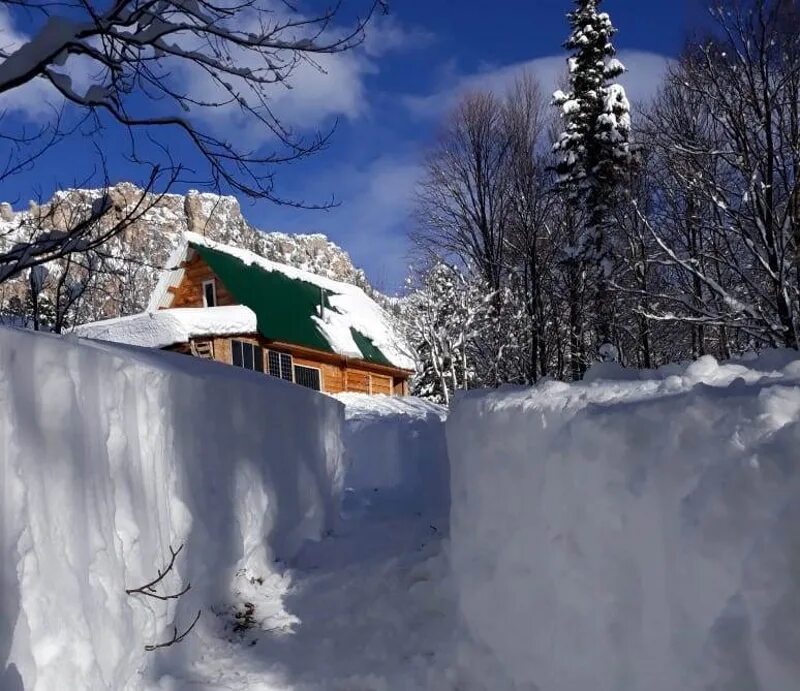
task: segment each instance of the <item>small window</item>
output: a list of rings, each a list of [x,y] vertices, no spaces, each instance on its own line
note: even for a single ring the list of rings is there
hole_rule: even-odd
[[[272,376],[284,379],[288,381],[294,381],[293,372],[293,363],[291,355],[276,351],[268,350],[268,373]]]
[[[317,391],[321,390],[321,374],[319,369],[297,365],[295,365],[294,368],[295,382],[300,385]]]
[[[245,344],[240,341],[234,340],[232,342],[232,363],[234,366],[243,367],[243,347]]]
[[[217,306],[215,280],[204,281],[202,285],[203,291],[203,301],[204,307],[213,307]]]
[[[264,372],[263,357],[263,351],[259,346],[249,343],[237,340],[232,340],[231,344],[232,352],[232,364],[236,366],[260,372]]]

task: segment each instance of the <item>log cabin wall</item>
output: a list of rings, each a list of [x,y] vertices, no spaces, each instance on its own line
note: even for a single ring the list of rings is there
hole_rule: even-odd
[[[308,349],[296,347],[289,344],[277,344],[257,335],[250,334],[231,337],[217,337],[213,339],[213,355],[215,360],[232,365],[232,354],[231,343],[233,339],[259,346],[264,349],[288,354],[292,356],[294,365],[318,369],[321,374],[321,391],[332,394],[350,392],[371,394],[402,395],[405,391],[405,372],[400,376],[395,376],[378,366],[372,368],[366,363],[360,363],[356,366],[352,366],[341,356],[325,353],[316,353]]]

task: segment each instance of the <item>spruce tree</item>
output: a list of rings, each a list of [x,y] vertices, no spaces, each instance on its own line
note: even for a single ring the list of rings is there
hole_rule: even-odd
[[[572,31],[564,46],[572,54],[569,58],[569,92],[557,91],[554,95],[554,104],[560,107],[564,128],[553,148],[558,156],[557,170],[561,182],[569,191],[572,203],[580,206],[584,213],[585,227],[576,247],[572,248],[572,258],[583,263],[594,283],[597,321],[596,332],[598,352],[608,358],[614,350],[611,345],[613,313],[609,291],[613,261],[612,244],[608,236],[609,211],[617,197],[631,160],[630,145],[630,107],[623,87],[613,81],[626,70],[616,58],[612,38],[616,32],[607,13],[598,11],[602,0],[575,0],[576,8],[568,16]]]

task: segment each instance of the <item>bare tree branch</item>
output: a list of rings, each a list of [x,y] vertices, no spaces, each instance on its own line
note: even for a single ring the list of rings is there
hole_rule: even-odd
[[[197,614],[192,622],[179,636],[177,627],[173,627],[173,635],[171,639],[162,643],[145,645],[144,647],[145,651],[151,652],[155,650],[168,647],[180,642],[189,634],[197,623],[201,615],[202,610],[198,610]]]
[[[178,555],[182,550],[184,545],[182,545],[176,550],[169,546],[171,556],[169,562],[163,570],[158,569],[158,576],[145,585],[136,588],[128,589],[124,592],[129,595],[138,594],[164,601],[172,599],[177,599],[190,590],[191,584],[189,583],[178,593],[167,595],[160,595],[156,592],[155,588],[173,568]],[[159,648],[164,646],[155,646]]]

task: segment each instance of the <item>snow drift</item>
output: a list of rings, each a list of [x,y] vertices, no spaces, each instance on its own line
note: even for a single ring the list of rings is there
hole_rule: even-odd
[[[493,687],[564,691],[671,691],[680,690],[781,691],[800,688],[800,454],[800,361],[797,354],[773,353],[756,361],[720,364],[708,356],[686,367],[669,367],[655,372],[629,373],[609,365],[591,372],[586,382],[574,386],[550,382],[533,389],[473,393],[458,398],[447,424],[452,480],[452,563],[461,614],[476,644],[487,651],[506,678]]]
[[[215,625],[209,606],[228,601],[234,575],[270,576],[279,561],[290,558],[307,538],[317,538],[332,526],[338,509],[341,480],[342,404],[307,389],[238,369],[172,354],[0,328],[0,607],[0,687],[3,691],[69,689],[153,689],[161,672],[179,667],[187,646]],[[124,590],[150,581],[178,546],[185,545],[159,592],[172,594],[189,582],[192,590],[175,602],[126,595]],[[179,645],[154,653],[144,653],[144,645],[170,639],[173,623],[182,631],[199,609],[204,610],[196,629]]]
[[[447,514],[449,506],[449,469],[444,431],[445,407],[413,397],[372,396],[346,392],[335,397],[346,405],[344,434],[346,509],[364,509],[379,507],[382,512],[419,512]]]

